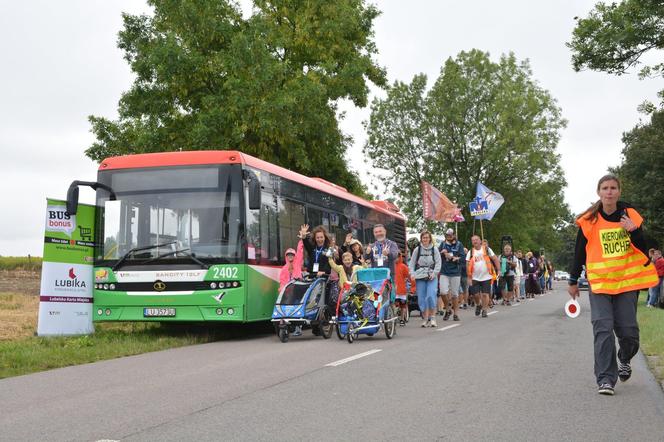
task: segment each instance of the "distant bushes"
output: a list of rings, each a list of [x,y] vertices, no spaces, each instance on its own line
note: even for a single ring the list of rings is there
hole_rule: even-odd
[[[42,264],[42,257],[0,257],[0,270],[17,270],[36,271],[40,271]]]

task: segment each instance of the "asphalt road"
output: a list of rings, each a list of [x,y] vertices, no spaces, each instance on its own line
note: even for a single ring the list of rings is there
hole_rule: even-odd
[[[617,385],[615,397],[598,396],[592,370],[592,334],[586,295],[581,298],[582,313],[578,319],[565,318],[562,307],[568,298],[561,282],[556,292],[512,307],[496,306],[488,319],[475,318],[471,310],[462,312],[460,323],[438,321],[438,329],[420,328],[416,317],[390,341],[382,333],[373,337],[362,337],[351,345],[333,336],[328,342],[309,333],[282,345],[274,335],[256,336],[141,355],[0,380],[0,440],[134,440],[138,441],[167,440],[338,440],[611,441],[615,440],[664,441],[664,395],[648,370],[640,353],[633,362],[634,376],[626,383]],[[345,363],[342,359],[361,355]]]

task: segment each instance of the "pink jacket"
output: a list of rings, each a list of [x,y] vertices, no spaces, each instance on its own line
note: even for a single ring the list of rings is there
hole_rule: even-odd
[[[281,268],[279,279],[280,283],[279,292],[280,294],[283,289],[291,280],[296,279],[302,279],[302,270],[304,247],[303,242],[301,239],[298,243],[295,257],[293,261],[293,267],[292,274],[289,270],[289,264],[287,263]]]

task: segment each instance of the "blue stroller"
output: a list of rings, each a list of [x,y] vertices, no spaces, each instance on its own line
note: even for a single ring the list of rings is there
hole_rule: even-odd
[[[372,336],[383,328],[388,339],[393,338],[396,332],[396,323],[398,319],[392,297],[392,284],[389,277],[389,269],[381,268],[370,268],[357,271],[357,283],[340,293],[335,316],[333,320],[336,326],[337,335],[339,339],[346,339],[350,344],[361,334]]]
[[[310,326],[314,335],[329,339],[332,333],[333,327],[331,320],[331,311],[325,302],[326,284],[326,278],[318,278],[305,280],[295,280],[286,285],[278,297],[273,310],[272,319],[276,333],[281,342],[285,343],[289,340],[289,336],[297,326]]]

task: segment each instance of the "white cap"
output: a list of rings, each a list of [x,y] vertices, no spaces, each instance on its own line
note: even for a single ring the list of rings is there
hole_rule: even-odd
[[[448,228],[445,232],[445,235],[454,235],[454,230],[452,228]]]

